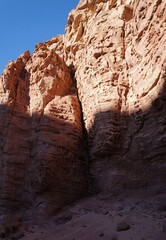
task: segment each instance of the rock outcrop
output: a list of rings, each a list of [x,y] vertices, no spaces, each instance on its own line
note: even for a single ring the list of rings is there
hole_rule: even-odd
[[[78,91],[82,106],[85,125],[87,131],[89,147],[89,152],[90,170],[92,177],[92,189],[118,192],[127,187],[137,188],[155,181],[159,181],[165,176],[165,159],[166,155],[165,144],[165,85],[166,68],[165,55],[166,38],[165,31],[165,18],[166,14],[165,10],[166,4],[164,1],[132,1],[81,1],[76,10],[70,13],[66,30],[66,63],[71,63],[75,66]]]
[[[16,216],[25,219],[32,216],[36,211],[38,216],[52,213],[64,205],[73,201],[87,193],[87,189],[96,192],[101,191],[113,193],[119,193],[129,188],[136,189],[143,186],[161,184],[165,179],[165,172],[166,150],[165,146],[166,132],[165,106],[166,96],[165,88],[166,66],[165,56],[166,50],[166,25],[166,3],[161,0],[149,0],[145,1],[129,0],[81,0],[77,7],[69,15],[65,36],[58,36],[46,42],[37,45],[33,55],[27,51],[14,62],[9,62],[0,79],[0,130],[1,136],[0,147],[0,184],[1,188],[0,203],[0,212],[3,220]]]
[[[65,204],[70,203],[85,194],[87,188],[86,183],[86,164],[84,151],[84,144],[80,106],[77,96],[77,92],[75,88],[75,84],[72,79],[68,68],[61,57],[48,48],[43,44],[39,44],[36,49],[32,57],[28,51],[18,58],[16,62],[10,62],[4,72],[1,78],[1,122],[0,126],[1,140],[1,151],[0,156],[1,172],[0,176],[1,184],[1,194],[0,198],[1,214],[7,222],[16,216],[21,218],[26,209],[28,211],[25,215],[30,217],[33,212],[37,212],[36,216],[48,215],[59,209]]]

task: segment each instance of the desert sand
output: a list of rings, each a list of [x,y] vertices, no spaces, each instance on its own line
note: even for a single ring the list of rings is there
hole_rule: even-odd
[[[166,194],[160,190],[156,193],[152,192],[148,189],[140,190],[141,191],[129,192],[124,194],[119,197],[106,194],[100,194],[96,196],[90,196],[82,200],[77,202],[70,206],[66,207],[61,211],[48,219],[46,222],[41,224],[36,222],[29,226],[28,222],[16,233],[12,235],[16,237],[10,239],[17,239],[17,236],[23,240],[98,240],[166,240]]]

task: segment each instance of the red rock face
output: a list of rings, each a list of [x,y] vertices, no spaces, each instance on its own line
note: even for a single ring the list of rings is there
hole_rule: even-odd
[[[162,1],[138,1],[134,0],[110,1],[103,0],[87,1],[81,0],[76,9],[70,13],[65,36],[59,36],[36,46],[33,56],[27,51],[14,62],[9,63],[0,79],[0,97],[1,101],[0,112],[0,126],[1,140],[0,157],[1,215],[9,218],[17,216],[24,219],[31,216],[36,212],[39,216],[51,213],[66,204],[86,194],[88,181],[90,190],[117,193],[129,188],[136,189],[142,186],[159,184],[165,180],[165,160],[166,156],[165,143],[166,134],[165,127],[165,82],[166,70],[165,51],[166,39],[165,28],[166,4]],[[22,215],[26,209],[26,215]]]
[[[96,189],[104,191],[113,191],[118,192],[127,188],[135,188],[159,181],[165,176],[165,158],[166,154],[165,147],[165,103],[165,53],[166,35],[164,34],[165,28],[165,5],[164,1],[155,1],[149,0],[147,1],[81,1],[76,10],[72,12],[69,16],[66,32],[66,47],[67,55],[66,59],[68,63],[72,62],[75,66],[77,83],[79,96],[82,106],[85,125],[88,135],[89,148],[90,170],[92,177],[92,189]]]
[[[9,63],[1,78],[1,122],[0,126],[1,140],[1,197],[1,214],[5,213],[5,221],[19,216],[22,217],[22,212],[28,210],[29,217],[36,212],[39,218],[43,215],[47,215],[57,210],[65,204],[70,203],[86,193],[86,187],[85,171],[84,142],[82,132],[80,104],[78,100],[76,91],[67,66],[59,56],[44,45],[40,45],[36,49],[32,57],[27,51],[14,63]]]

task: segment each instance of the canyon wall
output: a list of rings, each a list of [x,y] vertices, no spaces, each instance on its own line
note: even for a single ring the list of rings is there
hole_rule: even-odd
[[[155,181],[159,181],[164,177],[166,156],[165,143],[166,132],[165,129],[165,73],[166,65],[165,58],[166,36],[165,31],[166,9],[166,5],[165,1],[149,1],[81,1],[76,10],[70,13],[66,30],[66,62],[75,66],[75,73],[80,101],[81,101],[85,125],[88,137],[88,144],[90,171],[92,179],[92,189],[117,192],[124,191],[124,188],[135,188],[149,184]]]
[[[48,215],[58,210],[63,206],[85,195],[87,187],[86,178],[86,167],[85,154],[80,105],[77,96],[75,85],[70,75],[68,68],[60,56],[46,48],[42,43],[38,45],[32,57],[28,51],[27,51],[14,62],[10,62],[4,72],[0,80],[1,86],[0,125],[1,145],[0,160],[1,167],[0,182],[1,186],[0,201],[0,212],[3,220],[8,221],[16,218],[29,218],[34,212],[39,219],[44,215]]]
[[[113,1],[101,0],[81,0],[77,7],[69,15],[65,36],[58,36],[46,42],[37,45],[32,56],[28,51],[23,54],[14,62],[9,62],[0,79],[0,135],[0,184],[1,188],[0,199],[0,212],[2,220],[17,216],[22,219],[29,218],[35,211],[40,216],[51,214],[61,207],[81,197],[86,195],[87,191],[94,192],[104,192],[116,194],[129,189],[136,189],[140,187],[157,185],[162,188],[162,183],[165,179],[166,164],[166,150],[165,146],[166,132],[165,106],[166,96],[165,82],[166,72],[165,50],[166,44],[166,2],[159,0],[148,0],[144,1],[130,0]]]

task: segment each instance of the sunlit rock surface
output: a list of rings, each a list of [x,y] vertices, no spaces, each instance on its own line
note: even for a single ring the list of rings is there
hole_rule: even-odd
[[[166,64],[165,60],[166,52],[166,18],[166,5],[165,1],[155,1],[149,0],[147,1],[81,1],[77,8],[70,13],[66,30],[66,60],[68,64],[73,64],[75,68],[79,96],[82,106],[85,126],[87,130],[89,151],[90,171],[92,178],[92,189],[97,189],[101,190],[118,192],[127,188],[135,188],[149,184],[156,181],[160,181],[165,176],[165,163],[166,159],[165,140],[166,135],[165,126],[165,70]]]
[[[17,59],[16,62],[10,62],[6,68],[0,80],[1,85],[0,128],[1,139],[0,166],[1,173],[0,178],[1,183],[0,204],[2,217],[7,221],[17,217],[26,217],[36,213],[35,217],[51,214],[59,209],[64,205],[69,203],[85,195],[87,187],[86,182],[86,167],[84,143],[82,128],[80,105],[74,83],[70,75],[68,68],[60,56],[50,50],[45,45],[41,44],[37,46],[33,56],[26,52]],[[26,211],[25,216],[21,215]]]

